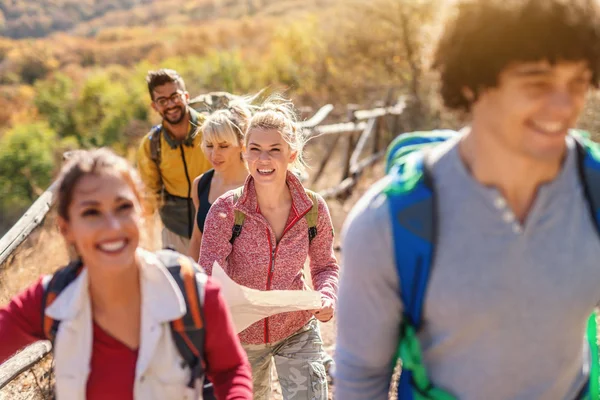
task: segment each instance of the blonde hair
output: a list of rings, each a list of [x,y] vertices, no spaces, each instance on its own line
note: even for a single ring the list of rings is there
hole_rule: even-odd
[[[244,142],[244,137],[248,123],[251,117],[251,107],[249,98],[240,98],[230,103],[227,108],[218,110],[212,113],[204,122],[200,128],[203,134],[203,138],[201,146],[203,151],[206,151],[206,143],[221,143],[225,142],[234,146],[241,147]]]
[[[298,126],[296,110],[292,102],[278,94],[273,94],[266,99],[251,118],[246,132],[244,145],[248,146],[249,133],[252,129],[277,130],[293,152],[296,152],[296,157],[294,161],[289,167],[290,170],[301,174],[305,173],[307,168],[303,155],[303,150],[306,143],[307,139],[302,129]]]

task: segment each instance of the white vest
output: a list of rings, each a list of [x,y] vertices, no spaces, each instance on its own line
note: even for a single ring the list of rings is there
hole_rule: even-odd
[[[169,322],[181,318],[186,312],[185,300],[176,282],[154,254],[140,249],[138,255],[141,262],[140,276],[142,301],[141,310],[140,342],[135,374],[134,400],[202,399],[202,382],[196,382],[195,390],[187,388],[191,372],[180,355],[172,338]],[[61,322],[56,336],[54,352],[56,383],[56,397],[61,400],[86,400],[86,386],[90,370],[93,337],[93,321],[91,312],[87,271],[85,267],[80,274],[56,299],[46,310],[46,315]],[[206,279],[204,274],[197,279]]]

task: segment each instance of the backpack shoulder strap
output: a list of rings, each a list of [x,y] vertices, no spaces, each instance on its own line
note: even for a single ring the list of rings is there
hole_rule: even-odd
[[[234,225],[232,229],[232,235],[230,241],[231,244],[233,244],[235,240],[241,233],[243,225],[245,221],[245,214],[241,211],[236,209],[234,212]],[[233,191],[233,201],[234,207],[243,194],[244,186],[238,188]]]
[[[404,156],[413,152],[447,140],[456,136],[460,133],[450,130],[435,130],[433,131],[420,131],[405,133],[397,136],[388,147],[386,151],[385,164],[386,173],[390,172],[393,166]]]
[[[402,362],[402,370],[397,386],[398,398],[405,399],[421,398],[418,395],[443,400],[454,399],[453,396],[433,386],[428,377],[422,358],[422,354],[417,332],[422,325],[422,313],[426,291],[433,263],[437,230],[436,219],[436,198],[429,170],[426,164],[424,150],[407,155],[388,175],[390,180],[384,192],[387,196],[392,226],[395,261],[400,283],[400,297],[404,307],[397,356]]]
[[[575,138],[577,147],[579,172],[585,197],[588,203],[589,210],[591,217],[600,239],[600,145],[589,139],[587,133],[582,131],[573,131],[572,134]],[[586,338],[589,350],[590,359],[589,374],[589,382],[586,395],[588,399],[596,399],[600,398],[600,350],[598,342],[598,318],[600,314],[600,309],[597,307],[588,319],[586,333]]]
[[[600,145],[580,135],[575,135],[578,153],[578,160],[579,172],[586,199],[590,208],[590,212],[600,236]]]
[[[318,232],[317,228],[318,222],[318,210],[319,202],[318,195],[314,192],[308,189],[304,189],[306,193],[312,202],[312,206],[308,213],[305,216],[308,226],[308,230],[309,244],[316,237]]]
[[[160,124],[155,126],[151,129],[151,133],[149,138],[150,140],[150,154],[151,158],[159,168],[161,160],[161,142],[160,137],[161,139],[162,125]]]
[[[411,155],[410,159],[405,164],[405,170],[394,175],[385,190],[392,220],[392,228],[394,239],[394,251],[396,266],[400,282],[400,293],[404,308],[404,316],[417,331],[420,327],[422,320],[422,312],[423,302],[433,260],[434,244],[436,238],[435,213],[436,209],[434,192],[430,177],[424,162],[424,154],[420,152]]]
[[[45,337],[53,343],[57,333],[60,322],[46,315],[45,311],[68,285],[72,283],[78,276],[82,269],[82,262],[77,260],[60,269],[47,279],[44,282],[44,288],[42,300],[42,324]]]
[[[210,184],[213,176],[214,176],[214,169],[205,172],[198,181],[197,190],[198,199],[200,200],[202,194],[207,188]]]
[[[185,300],[187,313],[181,318],[170,323],[173,339],[180,354],[192,372],[188,387],[194,388],[197,380],[202,380],[206,367],[204,352],[204,344],[205,338],[203,304],[204,300],[204,285],[206,281],[206,276],[198,265],[190,258],[174,251],[168,250],[161,250],[156,253],[159,259],[165,266],[177,284]]]

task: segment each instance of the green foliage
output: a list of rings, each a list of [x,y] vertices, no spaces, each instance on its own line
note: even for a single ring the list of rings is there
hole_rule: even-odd
[[[15,126],[0,139],[0,189],[0,206],[6,210],[21,210],[27,206],[50,184],[54,169],[54,150],[56,146],[57,135],[45,122],[32,122],[31,123]]]
[[[138,145],[140,137],[158,118],[151,108],[144,77],[148,70],[164,67],[177,69],[183,77],[192,98],[208,91],[227,91],[239,94],[251,94],[263,89],[285,91],[299,106],[356,103],[372,105],[374,101],[406,94],[429,104],[430,90],[424,71],[427,61],[427,45],[433,42],[431,31],[442,0],[247,0],[243,2],[204,0],[108,0],[101,2],[90,0],[43,0],[24,6],[24,0],[0,0],[0,12],[6,16],[6,31],[24,33],[17,25],[39,20],[37,28],[45,32],[69,28],[80,35],[55,34],[47,39],[20,41],[0,38],[0,59],[4,68],[0,84],[0,98],[0,124],[2,193],[7,193],[0,202],[0,215],[7,215],[7,206],[15,207],[33,199],[37,188],[45,188],[50,175],[39,174],[41,181],[25,179],[23,173],[10,168],[8,160],[27,173],[27,162],[37,169],[33,159],[17,159],[17,137],[31,136],[38,145],[29,152],[41,163],[53,159],[47,155],[69,149],[109,146],[124,155]],[[61,18],[56,12],[58,3],[70,21],[57,22]],[[438,121],[434,117],[418,119],[418,129],[426,121]],[[46,16],[35,10],[48,4]],[[48,161],[45,172],[51,174],[54,165]],[[110,7],[116,11],[100,18]],[[28,121],[36,118],[45,121],[34,124]]]
[[[148,115],[146,95],[143,83],[138,81],[134,82],[129,79],[125,69],[114,69],[112,70],[99,71],[87,79],[76,102],[73,113],[77,135],[82,147],[89,147],[112,146],[124,151],[128,143],[124,142],[124,130],[131,121],[135,119],[146,120]]]
[[[73,116],[73,103],[74,85],[71,79],[63,74],[57,74],[49,80],[36,82],[35,89],[37,94],[34,100],[35,105],[40,114],[44,116],[53,130],[61,137],[71,136],[76,134],[75,122]]]
[[[32,84],[38,80],[46,77],[51,72],[58,68],[59,63],[55,55],[52,50],[40,43],[31,42],[24,42],[9,51],[7,55],[7,59],[8,63],[11,67],[11,72],[19,76],[21,82],[29,84]]]

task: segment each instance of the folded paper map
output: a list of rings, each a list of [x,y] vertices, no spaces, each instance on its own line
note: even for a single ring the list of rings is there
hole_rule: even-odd
[[[321,308],[321,297],[319,293],[315,291],[295,290],[280,290],[262,291],[242,286],[233,281],[225,272],[216,261],[213,265],[212,275],[221,285],[223,295],[231,313],[237,334],[252,324],[264,318],[280,313],[293,311],[312,310],[316,310]]]

